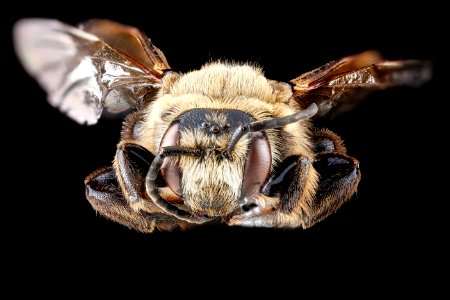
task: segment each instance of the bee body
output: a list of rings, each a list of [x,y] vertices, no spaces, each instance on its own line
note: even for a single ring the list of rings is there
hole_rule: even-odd
[[[334,212],[355,193],[361,176],[358,161],[349,155],[340,138],[330,130],[312,128],[312,117],[325,115],[336,106],[351,107],[370,91],[398,85],[417,86],[431,78],[430,63],[421,61],[384,61],[376,51],[370,51],[336,60],[285,83],[266,78],[260,68],[247,64],[220,62],[209,63],[200,69],[182,74],[172,71],[163,53],[138,29],[106,20],[91,20],[75,28],[55,20],[26,19],[18,22],[14,29],[16,52],[24,67],[46,91],[50,103],[81,124],[95,125],[105,109],[111,113],[120,113],[136,109],[125,118],[113,165],[95,171],[85,179],[86,197],[96,211],[108,218],[141,232],[187,228],[197,224],[219,221],[231,225],[284,228],[310,227]]]

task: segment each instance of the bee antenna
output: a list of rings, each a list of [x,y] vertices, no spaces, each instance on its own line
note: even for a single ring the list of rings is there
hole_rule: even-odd
[[[197,156],[201,155],[202,150],[184,147],[174,146],[169,146],[167,147],[162,147],[154,159],[146,176],[146,190],[153,203],[167,213],[179,219],[187,221],[187,222],[200,224],[211,220],[211,219],[195,215],[187,211],[182,210],[175,206],[169,203],[161,197],[156,186],[156,179],[163,163],[165,158],[171,156],[177,156],[186,155]]]
[[[246,134],[257,131],[261,131],[267,129],[282,127],[289,124],[297,122],[301,120],[309,118],[315,115],[318,111],[318,106],[313,102],[309,107],[301,111],[294,114],[279,118],[276,118],[268,120],[255,122],[244,124],[236,129],[233,134],[229,144],[226,151],[229,155],[234,148],[238,141]]]

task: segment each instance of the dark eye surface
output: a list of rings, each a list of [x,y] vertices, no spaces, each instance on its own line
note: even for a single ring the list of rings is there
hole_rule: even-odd
[[[256,132],[251,134],[252,135],[244,171],[243,184],[243,191],[246,197],[250,197],[260,192],[261,187],[265,182],[268,176],[271,166],[272,157],[271,156],[270,146],[267,139],[262,132]]]
[[[181,173],[180,169],[178,165],[173,157],[166,157],[161,167],[161,173],[168,186],[173,192],[179,196],[181,196],[182,192],[181,179]],[[173,146],[177,145],[179,140],[179,124],[177,123],[169,127],[169,128],[164,135],[161,141],[160,147],[164,147]]]

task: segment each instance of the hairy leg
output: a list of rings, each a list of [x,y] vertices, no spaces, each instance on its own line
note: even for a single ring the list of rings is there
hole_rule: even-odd
[[[93,208],[103,216],[135,230],[146,233],[153,232],[156,228],[162,230],[171,230],[177,228],[187,228],[188,224],[159,211],[150,212],[142,210],[133,209],[125,198],[118,183],[116,174],[112,167],[106,167],[95,171],[87,177],[85,181],[86,187],[86,196]]]
[[[328,130],[319,130],[314,132],[312,139],[317,156],[313,162],[302,156],[295,156],[286,158],[262,189],[262,193],[269,197],[279,197],[278,205],[271,207],[262,207],[256,206],[251,210],[235,217],[230,220],[229,225],[268,227],[299,227],[308,228],[334,212],[354,194],[360,179],[359,164],[357,160],[347,155],[341,139],[335,134]],[[315,179],[318,174],[319,180]]]

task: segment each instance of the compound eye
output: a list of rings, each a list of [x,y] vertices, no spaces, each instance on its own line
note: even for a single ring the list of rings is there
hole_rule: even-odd
[[[178,164],[176,162],[176,158],[172,157],[166,157],[161,167],[161,173],[167,185],[177,196],[181,197],[182,193],[181,176],[181,171]],[[175,146],[177,145],[180,137],[179,128],[180,127],[178,123],[171,125],[164,135],[161,141],[160,147]]]
[[[252,135],[244,171],[243,184],[243,191],[246,197],[250,199],[254,195],[260,192],[262,186],[266,181],[270,171],[271,165],[271,155],[270,146],[267,139],[262,132],[256,132],[251,134]]]

